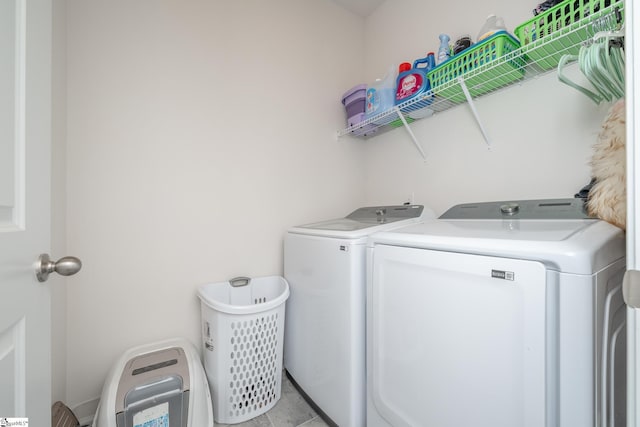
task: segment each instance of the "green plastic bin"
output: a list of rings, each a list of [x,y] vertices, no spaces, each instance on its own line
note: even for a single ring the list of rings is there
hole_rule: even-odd
[[[622,24],[624,17],[623,11],[624,7],[624,0],[566,0],[516,27],[514,31],[522,46],[522,51],[530,60],[546,70],[556,67],[564,54],[577,55],[581,44],[589,39],[597,32],[617,29]]]
[[[436,97],[445,98],[455,103],[460,103],[466,100],[464,93],[457,79],[462,76],[470,93],[474,97],[491,91],[520,79],[524,76],[525,59],[519,54],[520,43],[516,38],[504,31],[498,31],[496,34],[462,51],[431,70],[427,75]],[[506,55],[503,60],[496,61]]]

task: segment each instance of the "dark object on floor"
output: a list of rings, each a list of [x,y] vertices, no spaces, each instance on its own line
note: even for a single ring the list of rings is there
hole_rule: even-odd
[[[56,401],[52,406],[52,427],[75,427],[79,426],[79,421],[71,410],[62,401]]]

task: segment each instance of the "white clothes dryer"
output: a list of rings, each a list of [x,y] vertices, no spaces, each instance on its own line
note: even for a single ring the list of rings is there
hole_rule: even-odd
[[[325,418],[341,427],[362,427],[366,425],[365,416],[366,389],[365,380],[365,310],[366,244],[367,236],[376,231],[386,230],[421,222],[426,218],[435,218],[433,212],[420,205],[362,207],[343,218],[290,228],[286,234],[284,245],[284,275],[290,286],[290,296],[286,304],[284,351],[284,365],[291,379]]]
[[[370,235],[367,252],[367,426],[372,427],[436,426],[441,427],[568,427],[625,426],[626,398],[626,358],[625,311],[620,284],[625,270],[625,233],[606,222],[588,218],[581,199],[550,200],[470,204],[454,206],[437,220]]]

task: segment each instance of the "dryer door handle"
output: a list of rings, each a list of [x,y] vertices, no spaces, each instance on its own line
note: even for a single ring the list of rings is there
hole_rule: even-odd
[[[623,280],[623,297],[625,302],[629,307],[634,308],[640,308],[640,271],[636,270],[626,270]]]

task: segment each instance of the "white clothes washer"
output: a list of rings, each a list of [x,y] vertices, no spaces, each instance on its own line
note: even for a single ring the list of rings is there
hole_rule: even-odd
[[[323,416],[341,427],[362,427],[366,425],[365,312],[366,242],[368,234],[421,222],[426,218],[435,218],[433,212],[420,205],[361,207],[344,218],[294,227],[286,233],[284,247],[284,275],[290,286],[290,296],[286,304],[284,351],[284,365],[292,380]]]
[[[436,220],[370,235],[367,252],[367,426],[372,427],[436,426],[441,427],[568,427],[625,426],[626,398],[626,358],[625,313],[621,287],[625,266],[625,233],[606,222],[588,218],[581,199],[562,199],[457,205]]]

